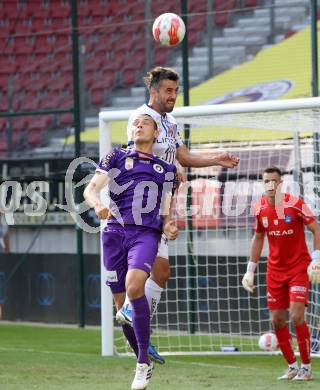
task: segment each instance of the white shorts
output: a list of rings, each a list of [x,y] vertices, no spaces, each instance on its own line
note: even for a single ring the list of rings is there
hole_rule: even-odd
[[[168,239],[164,233],[162,233],[161,238],[161,240],[158,246],[158,248],[157,257],[161,257],[168,260],[169,259],[168,252]]]

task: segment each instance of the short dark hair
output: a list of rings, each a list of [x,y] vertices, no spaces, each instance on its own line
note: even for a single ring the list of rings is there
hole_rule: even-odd
[[[179,74],[173,69],[168,67],[164,67],[158,66],[150,70],[144,78],[144,82],[148,89],[152,88],[159,89],[160,83],[163,80],[170,80],[178,82],[179,80]]]
[[[270,167],[265,168],[263,172],[263,174],[266,173],[277,173],[280,177],[282,176],[282,172],[281,171],[278,167],[274,166],[270,166]]]

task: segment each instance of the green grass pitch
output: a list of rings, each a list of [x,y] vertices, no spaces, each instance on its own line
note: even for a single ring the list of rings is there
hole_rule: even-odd
[[[117,357],[103,358],[100,354],[100,331],[96,329],[85,329],[24,325],[1,323],[0,328],[0,390],[129,390],[133,376],[135,362],[132,357]],[[231,390],[235,389],[254,390],[269,390],[274,386],[277,390],[288,389],[320,389],[320,359],[313,359],[313,369],[315,381],[303,383],[280,382],[275,379],[285,368],[285,364],[281,356],[245,356],[225,355],[223,356],[173,356],[167,357],[165,366],[156,366],[153,377],[147,390],[203,390],[208,389]]]

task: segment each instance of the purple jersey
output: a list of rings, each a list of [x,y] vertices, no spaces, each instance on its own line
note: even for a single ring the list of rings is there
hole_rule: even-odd
[[[152,155],[132,149],[128,150],[124,149],[112,149],[114,150],[102,159],[97,170],[106,174],[110,177],[109,190],[111,202],[110,209],[115,217],[112,217],[107,224],[122,222],[126,224],[130,224],[144,226],[162,231],[164,199],[167,193],[171,193],[175,189],[176,175],[176,167]]]

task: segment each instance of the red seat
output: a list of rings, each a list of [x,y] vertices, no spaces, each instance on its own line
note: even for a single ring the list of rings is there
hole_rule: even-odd
[[[72,92],[70,90],[70,94],[67,95],[62,97],[60,103],[60,108],[72,108],[74,103],[73,98]]]
[[[33,91],[28,91],[24,97],[24,98],[21,105],[21,109],[24,111],[28,111],[35,110],[39,107],[38,104],[37,92]]]
[[[63,7],[61,4],[60,6],[55,4],[55,5],[51,7],[51,15],[53,18],[60,17],[69,17],[71,14],[71,10],[70,3],[64,3]]]
[[[29,128],[27,134],[27,141],[29,145],[37,146],[41,144],[42,132],[42,128],[38,128],[34,127],[36,128]]]
[[[153,62],[157,65],[162,65],[166,63],[167,59],[168,49],[164,49],[160,47],[157,47],[154,53],[154,55]]]
[[[6,129],[6,121],[8,121],[4,118],[0,118],[0,132],[1,132]]]
[[[50,93],[44,98],[39,99],[39,108],[42,109],[56,109],[60,108],[59,105],[60,102],[59,97],[59,92],[56,92],[50,91]]]
[[[49,41],[47,36],[37,36],[35,46],[35,52],[39,53],[46,54],[50,53],[54,51],[54,45],[53,47],[50,41]]]
[[[90,90],[91,103],[95,106],[101,106],[104,102],[104,95],[105,91],[104,88],[98,87],[100,88],[95,88]]]
[[[215,12],[214,17],[214,21],[215,25],[220,27],[222,28],[226,26],[229,23],[230,11],[236,8],[236,0],[218,0],[214,2],[214,8]]]
[[[256,7],[258,5],[258,1],[256,0],[245,0],[244,2],[244,6],[247,7]]]
[[[8,79],[8,75],[6,74],[0,74],[0,88],[7,90],[5,89],[7,89]]]
[[[7,111],[8,109],[8,101],[7,92],[7,88],[6,88],[1,91],[1,89],[0,90],[0,111]],[[1,88],[1,85],[0,87]]]
[[[4,152],[7,151],[7,141],[6,139],[1,137],[1,136],[0,134],[1,139],[0,137],[0,152]]]
[[[137,73],[136,69],[125,69],[123,70],[122,71],[122,84],[126,87],[133,86],[136,82],[136,73]]]
[[[24,20],[19,19],[17,20],[16,21],[15,19],[10,21],[10,25],[13,26],[14,26],[14,32],[15,34],[28,35],[32,35],[33,31],[32,22],[28,23]]]
[[[60,115],[60,120],[59,118],[60,125],[64,126],[68,125],[72,125],[73,123],[73,114],[71,113],[65,113]]]
[[[4,1],[2,5],[2,12],[1,12],[3,16],[5,15],[10,18],[18,14],[18,2],[10,1]]]
[[[71,36],[69,33],[57,33],[55,36],[55,43],[56,49],[62,49],[66,50],[66,49],[70,50],[71,48],[72,41]]]
[[[15,43],[14,50],[16,54],[29,54],[33,52],[34,50],[34,46],[31,42],[30,44],[27,39],[24,38],[26,37],[16,37],[15,39]]]
[[[0,57],[0,74],[7,74],[14,73],[15,71],[16,66],[8,57],[2,56],[4,57]]]

